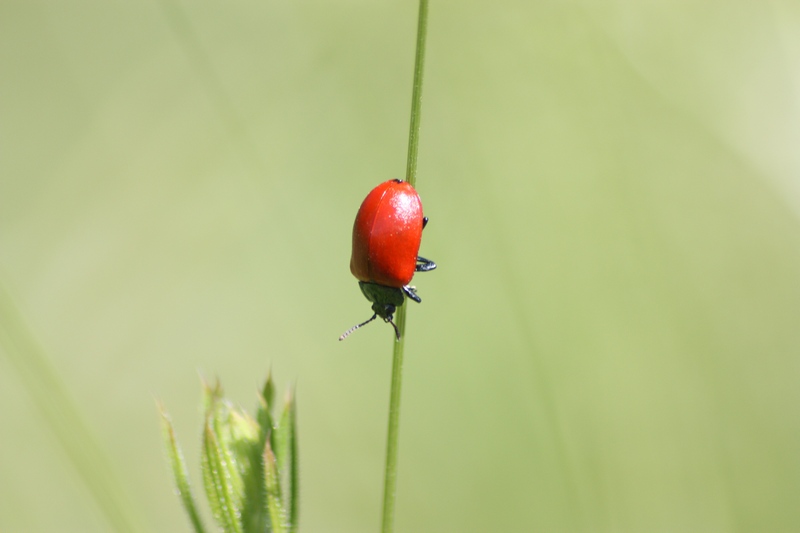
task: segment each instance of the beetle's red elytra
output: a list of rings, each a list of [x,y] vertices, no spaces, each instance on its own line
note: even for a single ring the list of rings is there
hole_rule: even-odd
[[[418,194],[408,182],[396,180],[389,180],[375,187],[366,197],[359,210],[354,223],[350,268],[353,275],[360,281],[400,288],[410,283],[415,271],[417,253],[420,246],[423,223],[422,204]]]
[[[360,327],[370,322],[379,316],[395,328],[396,339],[400,338],[399,331],[393,321],[393,315],[397,307],[402,305],[406,296],[417,302],[422,302],[414,288],[408,285],[416,272],[433,270],[437,267],[434,262],[417,255],[420,247],[422,232],[428,220],[423,214],[421,201],[417,192],[408,182],[401,180],[389,180],[378,185],[370,192],[362,203],[355,220],[352,241],[351,272],[359,281],[359,285],[366,298],[372,302],[373,316],[363,323],[353,327],[341,336],[340,341]]]

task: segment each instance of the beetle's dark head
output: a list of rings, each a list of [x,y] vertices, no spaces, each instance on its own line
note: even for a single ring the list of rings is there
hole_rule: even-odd
[[[400,333],[398,328],[392,319],[397,308],[402,305],[405,299],[403,290],[400,288],[390,287],[369,282],[365,282],[359,281],[359,285],[363,294],[369,301],[373,303],[372,308],[374,314],[370,319],[347,330],[338,340],[342,340],[348,336],[357,329],[367,324],[376,318],[380,317],[394,328],[397,340],[400,340]]]

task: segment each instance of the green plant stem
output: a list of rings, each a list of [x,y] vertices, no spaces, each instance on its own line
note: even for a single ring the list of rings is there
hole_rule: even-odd
[[[416,181],[421,112],[423,78],[427,28],[428,0],[420,0],[419,9],[413,86],[412,95],[408,150],[407,161],[406,179],[412,186],[416,187]]]
[[[402,377],[402,370],[404,346],[405,312],[399,312],[396,317],[397,325],[402,337],[394,343],[391,388],[385,469],[383,511],[382,518],[382,533],[389,533],[393,531],[397,470],[400,400]]]
[[[386,454],[382,522],[382,533],[389,533],[393,532],[396,489],[400,404],[405,334],[406,306],[400,306],[396,315],[396,322],[401,337],[394,344]],[[415,62],[408,150],[406,179],[412,186],[416,186],[416,180],[421,111],[421,101],[427,26],[428,0],[420,0],[419,7]]]
[[[25,323],[10,294],[0,284],[0,357],[7,359],[18,373],[20,381],[51,430],[100,510],[107,520],[111,530],[122,533],[142,531],[142,527],[129,505],[127,496],[121,483],[117,478],[105,450],[94,435],[57,371]]]

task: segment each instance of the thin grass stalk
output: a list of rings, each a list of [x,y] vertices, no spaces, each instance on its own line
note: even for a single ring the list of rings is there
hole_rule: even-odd
[[[131,508],[125,490],[116,476],[106,450],[99,442],[59,374],[32,332],[25,323],[10,294],[0,284],[0,357],[6,358],[17,371],[20,381],[28,393],[72,465],[113,531],[134,533],[143,530],[136,513]]]
[[[396,322],[400,335],[399,340],[394,342],[386,457],[385,468],[382,522],[382,533],[391,533],[393,529],[395,509],[399,428],[400,403],[402,379],[402,368],[404,352],[406,315],[406,306],[400,306],[396,315]],[[421,112],[421,103],[425,48],[427,28],[428,0],[420,0],[419,7],[414,74],[411,109],[406,178],[412,186],[416,186],[416,181]]]

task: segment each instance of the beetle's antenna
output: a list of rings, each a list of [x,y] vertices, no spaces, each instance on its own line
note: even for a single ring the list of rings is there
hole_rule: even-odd
[[[374,320],[377,316],[377,314],[373,314],[371,318],[364,322],[356,325],[349,329],[345,332],[339,337],[339,341],[343,340],[356,330]],[[395,327],[396,333],[397,331],[396,325]],[[398,337],[399,339],[399,332]]]

